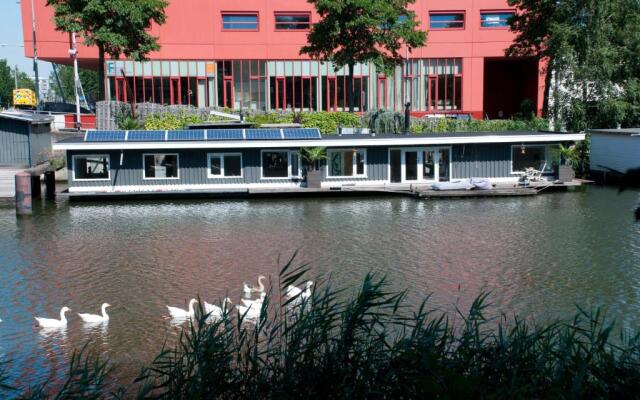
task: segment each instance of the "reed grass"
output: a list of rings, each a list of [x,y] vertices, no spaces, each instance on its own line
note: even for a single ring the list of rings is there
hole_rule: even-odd
[[[290,284],[302,285],[309,271],[307,265],[295,266],[291,257],[271,286],[258,318],[252,322],[232,309],[217,323],[205,324],[207,315],[199,308],[195,321],[183,330],[177,346],[164,348],[133,383],[114,392],[106,392],[105,383],[110,370],[107,364],[81,351],[73,357],[66,384],[54,389],[44,385],[24,397],[38,399],[123,398],[158,399],[389,399],[462,398],[640,398],[640,336],[626,334],[597,309],[579,309],[571,320],[536,324],[517,317],[488,318],[489,294],[483,293],[477,297],[467,312],[458,310],[456,315],[433,311],[427,298],[417,307],[408,307],[405,292],[393,292],[384,276],[368,274],[356,294],[352,295],[331,283],[331,279],[316,284],[309,300],[283,298],[282,294]]]

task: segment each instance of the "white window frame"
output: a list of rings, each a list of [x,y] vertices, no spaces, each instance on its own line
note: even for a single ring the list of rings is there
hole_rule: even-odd
[[[390,147],[388,150],[387,160],[388,174],[387,182],[391,183],[391,169],[390,154],[392,150],[397,150],[401,151],[401,183],[429,183],[440,182],[439,160],[439,156],[438,152],[441,150],[448,150],[449,160],[448,164],[449,178],[448,176],[449,181],[453,179],[452,176],[452,146],[432,146],[428,147]],[[417,161],[418,173],[417,180],[406,180],[406,151],[417,152]],[[432,151],[436,153],[436,157],[434,159],[434,175],[435,179],[425,179],[424,174],[423,165],[424,161],[423,156],[423,152],[427,152]]]
[[[301,179],[301,158],[298,150],[284,149],[262,149],[260,153],[260,180],[282,180]],[[287,153],[287,169],[288,177],[264,177],[264,167],[263,163],[264,159],[263,154],[263,153],[267,152],[274,152]],[[296,175],[292,174],[292,155],[296,154],[298,158],[298,170]]]
[[[178,153],[142,153],[142,170],[143,180],[180,180],[180,162]],[[176,165],[177,173],[177,177],[146,177],[146,173],[145,156],[156,156],[158,155],[162,155],[166,156],[171,155],[175,155],[176,159],[177,167]]]
[[[368,167],[367,148],[333,148],[331,149],[327,149],[327,156],[326,173],[325,175],[327,179],[334,179],[357,178],[368,178]],[[353,152],[355,150],[356,152],[363,151],[364,153],[364,169],[363,174],[357,174],[357,157],[353,157],[352,170],[355,174],[348,176],[344,175],[338,176],[334,176],[330,175],[330,162],[332,153],[341,153],[347,151]]]
[[[514,171],[514,159],[513,161],[514,148],[517,148],[519,150],[523,147],[527,148],[538,147],[543,147],[545,150],[544,161],[546,164],[545,170],[541,172],[543,175],[552,173],[552,167],[550,163],[550,145],[546,144],[522,144],[518,145],[511,145],[510,150],[510,174],[515,175],[521,175],[526,171]],[[539,165],[536,169],[540,167]]]
[[[111,170],[110,154],[76,154],[72,156],[72,175],[73,181],[85,182],[92,181],[111,181],[110,169]],[[76,159],[79,157],[98,157],[107,158],[107,162],[108,166],[107,170],[108,178],[76,178],[75,171],[76,173]]]
[[[242,153],[238,152],[219,152],[217,153],[207,153],[207,175],[209,179],[236,179],[244,177],[244,167]],[[229,176],[225,176],[224,157],[227,156],[240,156],[240,175]],[[221,175],[215,175],[211,174],[211,157],[220,157],[221,161]]]

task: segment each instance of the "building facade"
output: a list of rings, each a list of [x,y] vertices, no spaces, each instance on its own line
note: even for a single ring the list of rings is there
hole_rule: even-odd
[[[346,68],[336,69],[331,63],[312,60],[299,54],[311,26],[319,17],[305,0],[179,0],[173,0],[168,7],[166,24],[152,27],[152,33],[158,36],[161,49],[149,55],[149,61],[107,60],[104,66],[106,77],[104,82],[109,98],[116,100],[170,104],[188,104],[200,107],[216,107],[262,111],[281,110],[309,111],[313,110],[338,111],[347,109]],[[389,74],[377,70],[373,64],[356,65],[353,84],[356,111],[363,112],[376,109],[402,110],[406,99],[410,99],[413,114],[470,114],[477,118],[509,117],[518,111],[523,101],[528,101],[540,114],[544,92],[543,65],[536,59],[505,57],[505,50],[513,41],[514,33],[509,30],[507,20],[513,12],[505,0],[418,0],[411,7],[416,13],[420,29],[429,32],[425,47],[410,50],[406,65]],[[60,63],[70,64],[68,35],[54,31],[53,10],[46,6],[46,0],[35,0],[39,59]],[[26,56],[32,56],[30,1],[22,0],[22,13]],[[80,46],[79,59],[82,66],[97,68],[97,49]]]

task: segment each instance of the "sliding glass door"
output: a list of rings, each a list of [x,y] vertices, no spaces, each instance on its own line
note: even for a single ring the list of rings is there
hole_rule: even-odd
[[[429,147],[427,148],[411,148],[389,149],[389,178],[391,183],[410,183],[450,181],[450,147]]]

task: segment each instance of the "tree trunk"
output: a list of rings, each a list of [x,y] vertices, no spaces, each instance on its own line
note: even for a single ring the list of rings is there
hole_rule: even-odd
[[[549,102],[550,87],[553,74],[554,67],[552,58],[549,58],[547,63],[545,77],[545,85],[543,101],[542,110],[542,117],[547,118],[551,117],[550,111]],[[553,112],[554,114],[552,118],[557,122],[557,104],[554,96],[554,108]],[[555,97],[557,95],[556,90],[553,91]],[[556,86],[557,84],[557,74],[556,76]]]
[[[347,91],[347,95],[349,108],[349,112],[352,113],[354,112],[354,102],[353,83],[354,65],[349,63],[348,68],[348,72]]]
[[[99,96],[98,96],[100,100],[106,100],[105,81],[105,64],[104,66],[105,58],[105,54],[104,50],[102,46],[98,46],[99,53],[98,60],[98,66]]]

